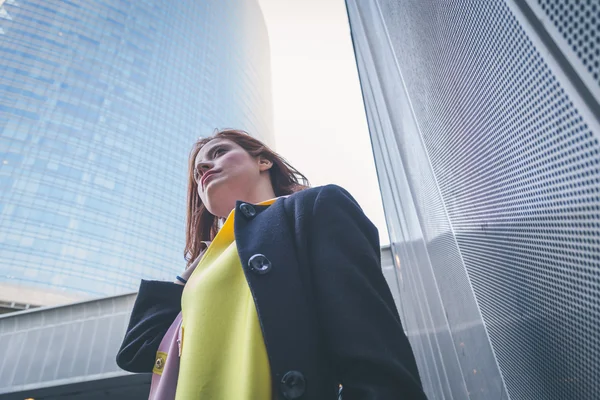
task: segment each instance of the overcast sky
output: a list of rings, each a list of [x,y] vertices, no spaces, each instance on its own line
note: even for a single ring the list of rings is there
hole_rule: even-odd
[[[313,186],[334,183],[346,188],[359,202],[368,216],[379,228],[382,245],[389,243],[371,147],[345,7],[344,0],[258,0],[262,8],[270,38],[272,69],[275,137],[277,150],[294,166],[307,176]]]

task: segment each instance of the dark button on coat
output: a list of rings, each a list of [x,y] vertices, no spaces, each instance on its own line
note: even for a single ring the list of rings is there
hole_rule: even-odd
[[[252,218],[256,215],[256,211],[253,205],[246,203],[242,203],[238,205],[238,209],[241,211],[244,216],[248,218]]]

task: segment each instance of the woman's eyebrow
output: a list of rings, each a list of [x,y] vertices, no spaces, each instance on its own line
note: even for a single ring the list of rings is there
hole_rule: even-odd
[[[207,154],[211,159],[214,155],[214,152],[220,149],[229,147],[230,146],[226,143],[220,143],[211,148],[207,153]]]

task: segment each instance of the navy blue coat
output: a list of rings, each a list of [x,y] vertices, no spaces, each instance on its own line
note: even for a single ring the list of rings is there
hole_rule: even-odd
[[[270,206],[256,206],[238,202],[234,228],[240,259],[257,308],[272,372],[273,392],[276,399],[335,400],[339,383],[343,384],[343,400],[425,399],[412,350],[406,337],[390,291],[381,271],[378,232],[349,193],[335,185],[308,189],[278,200]],[[181,308],[182,286],[170,282],[142,281],[124,341],[117,355],[118,366],[130,372],[150,372],[153,367],[158,344]]]

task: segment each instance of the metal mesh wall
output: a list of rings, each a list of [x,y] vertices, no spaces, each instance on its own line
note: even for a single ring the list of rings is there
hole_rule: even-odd
[[[597,0],[593,1],[589,0],[570,1],[558,0],[529,0],[531,6],[536,7],[538,12],[543,13],[554,27],[556,31],[577,58],[577,62],[581,63],[585,71],[595,82],[595,86],[600,85],[600,4]]]
[[[503,1],[346,0],[367,114],[396,265],[396,277],[390,284],[398,286],[400,294],[399,307],[416,354],[423,381],[430,399],[597,399],[600,344],[596,326],[600,318],[600,153],[598,116],[573,81],[582,77],[571,75],[555,60],[562,56],[580,67],[584,60],[553,53],[544,45],[558,33],[537,31],[520,7]],[[578,37],[587,40],[588,64],[596,61],[588,57],[598,35],[600,18],[588,16]],[[598,99],[598,86],[587,85],[588,92]],[[599,6],[585,3],[590,11]]]

